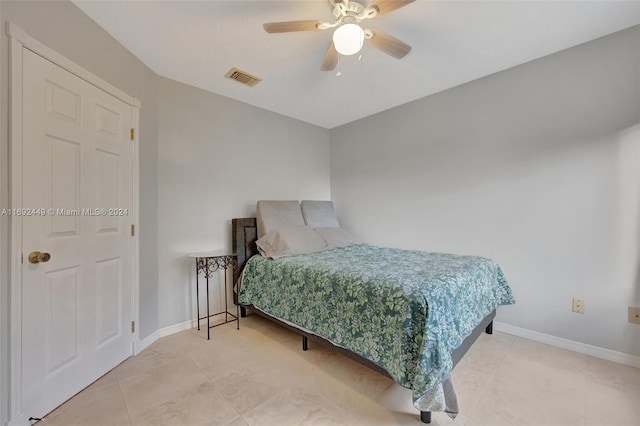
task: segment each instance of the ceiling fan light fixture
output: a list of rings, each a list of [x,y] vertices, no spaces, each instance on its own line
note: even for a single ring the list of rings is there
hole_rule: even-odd
[[[359,25],[352,23],[346,23],[337,28],[334,32],[333,36],[333,40],[335,48],[341,55],[352,55],[360,51],[364,42],[364,31]]]

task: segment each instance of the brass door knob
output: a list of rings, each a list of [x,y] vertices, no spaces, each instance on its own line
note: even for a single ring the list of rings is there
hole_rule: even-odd
[[[49,261],[51,257],[50,253],[35,251],[29,254],[29,262],[33,264],[44,263]]]

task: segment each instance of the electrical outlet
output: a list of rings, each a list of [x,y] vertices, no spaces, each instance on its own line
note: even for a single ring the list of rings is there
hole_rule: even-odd
[[[584,314],[585,311],[584,302],[582,299],[574,298],[573,299],[572,311],[576,313]]]
[[[632,306],[628,307],[628,322],[638,324],[640,324],[640,307],[630,307]]]

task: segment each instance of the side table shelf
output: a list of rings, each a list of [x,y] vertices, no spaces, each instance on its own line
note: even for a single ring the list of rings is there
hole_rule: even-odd
[[[239,306],[236,305],[236,314],[229,313],[228,300],[227,269],[237,269],[237,262],[236,255],[232,253],[221,251],[216,251],[212,252],[190,254],[189,257],[195,258],[196,270],[196,291],[197,329],[200,330],[200,320],[207,318],[207,339],[210,340],[210,329],[231,322],[236,321],[238,331],[239,329]],[[209,287],[209,279],[213,274],[220,270],[224,270],[224,310],[219,312],[210,313]],[[206,286],[206,315],[201,317],[200,314],[199,291],[199,278],[201,274],[204,275]],[[213,325],[210,324],[210,318],[224,314],[224,322]]]

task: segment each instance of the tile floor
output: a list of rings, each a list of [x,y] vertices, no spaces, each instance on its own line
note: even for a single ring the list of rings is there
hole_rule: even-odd
[[[39,422],[39,426],[108,425],[221,425],[234,426],[297,425],[420,425],[418,413],[411,404],[411,393],[388,379],[343,356],[310,342],[308,352],[301,351],[301,337],[255,315],[242,320],[239,332],[230,324],[213,328],[211,341],[206,341],[206,330],[190,330],[160,339],[136,357],[127,360]],[[432,425],[486,426],[509,425],[605,425],[640,426],[640,370],[500,333],[481,336],[454,371],[454,380],[462,412],[454,422],[442,413],[434,413]]]

